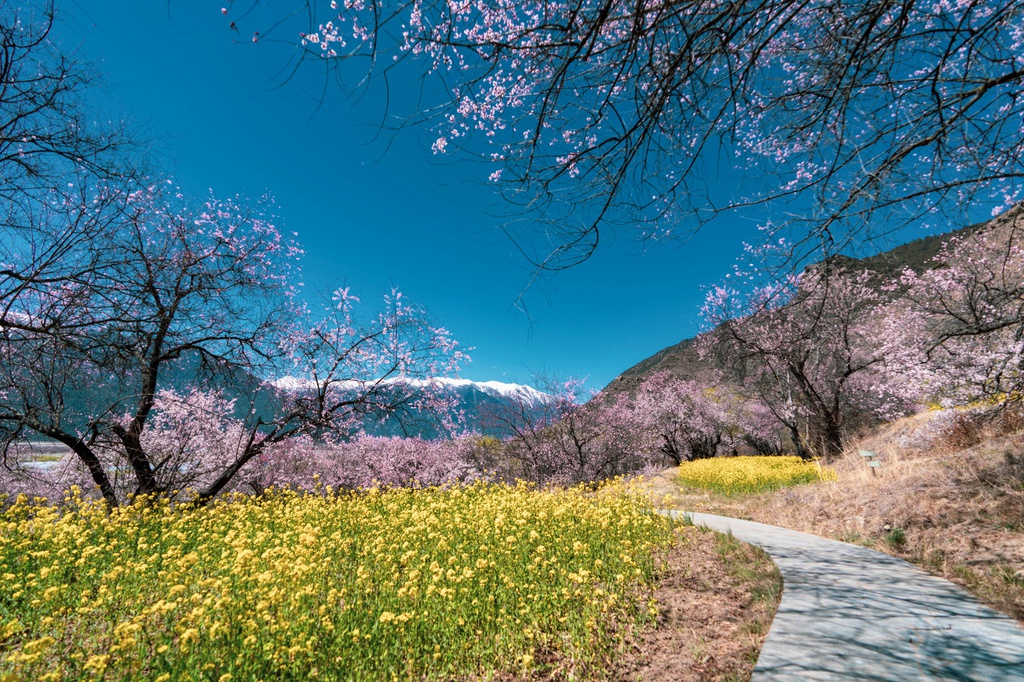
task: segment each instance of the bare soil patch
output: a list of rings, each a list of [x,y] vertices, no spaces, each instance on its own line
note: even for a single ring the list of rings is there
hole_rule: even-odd
[[[764,552],[729,537],[701,529],[687,527],[680,529],[680,540],[667,557],[666,571],[654,596],[659,610],[656,627],[640,634],[616,663],[615,679],[651,682],[677,682],[749,679],[778,604],[782,583],[778,570]]]

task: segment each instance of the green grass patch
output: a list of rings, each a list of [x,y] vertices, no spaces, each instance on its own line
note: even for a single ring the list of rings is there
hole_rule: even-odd
[[[766,552],[760,548],[737,540],[731,533],[725,534],[718,533],[716,537],[716,549],[731,575],[740,579],[751,586],[752,596],[755,601],[762,602],[770,608],[773,614],[781,599],[783,584],[781,574],[777,567]]]

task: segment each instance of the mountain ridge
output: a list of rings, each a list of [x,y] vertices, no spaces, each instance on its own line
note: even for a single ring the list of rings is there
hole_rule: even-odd
[[[548,402],[551,396],[528,385],[495,381],[478,381],[449,377],[434,377],[427,379],[412,379],[398,377],[384,380],[379,383],[394,384],[400,383],[420,387],[441,387],[447,390],[477,391],[495,398],[504,398],[518,400],[530,406],[534,406]],[[268,383],[278,388],[288,390],[298,390],[313,387],[315,382],[288,375]],[[338,383],[343,387],[357,388],[378,383],[372,380],[364,381],[349,380]]]
[[[938,255],[944,243],[954,236],[968,236],[992,224],[992,221],[984,221],[939,234],[922,237],[867,257],[861,258],[839,255],[832,257],[831,262],[847,269],[868,270],[874,273],[873,280],[879,285],[883,282],[897,278],[905,267],[919,273],[929,268],[929,261]],[[697,337],[687,337],[675,344],[662,349],[625,370],[608,384],[601,392],[607,396],[632,390],[654,373],[664,371],[686,380],[707,381],[713,369],[699,355],[695,345]],[[817,263],[807,267],[812,268],[821,264]]]

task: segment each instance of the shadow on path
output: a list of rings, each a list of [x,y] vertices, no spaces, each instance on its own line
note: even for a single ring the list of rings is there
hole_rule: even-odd
[[[697,525],[732,534],[740,540],[760,546],[771,555],[783,575],[784,587],[781,602],[753,673],[752,682],[783,680],[877,680],[881,681],[940,680],[1008,682],[1024,682],[1024,630],[1014,620],[987,607],[959,587],[897,558],[870,549],[768,525],[706,514],[674,511],[665,513],[677,518],[688,517]]]

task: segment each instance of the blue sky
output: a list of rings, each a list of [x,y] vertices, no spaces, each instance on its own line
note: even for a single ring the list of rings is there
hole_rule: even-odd
[[[721,279],[756,225],[722,219],[684,245],[663,244],[644,249],[627,234],[614,235],[588,263],[548,279],[528,291],[529,320],[512,306],[530,273],[499,227],[502,210],[483,164],[456,164],[436,158],[428,149],[435,136],[426,128],[401,132],[389,147],[374,139],[381,110],[372,96],[357,102],[331,87],[323,99],[321,72],[309,68],[277,88],[274,77],[292,50],[285,44],[254,45],[230,31],[215,2],[174,0],[164,3],[78,0],[63,38],[97,64],[107,84],[97,102],[112,117],[126,117],[146,128],[171,175],[187,192],[259,195],[268,190],[276,199],[280,221],[286,229],[295,231],[307,252],[303,276],[309,293],[349,284],[368,308],[395,285],[475,350],[463,378],[530,383],[532,373],[589,378],[588,386],[600,389],[626,368],[698,331],[702,285]]]

